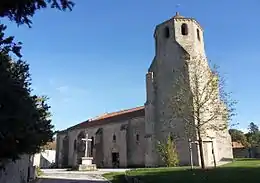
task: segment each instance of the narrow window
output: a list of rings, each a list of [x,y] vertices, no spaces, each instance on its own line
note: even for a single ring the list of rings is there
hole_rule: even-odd
[[[94,137],[92,135],[91,140],[91,148],[90,155],[93,156],[94,142]]]
[[[136,141],[139,141],[139,134],[137,134],[136,137]]]
[[[164,36],[165,38],[169,38],[170,36],[170,32],[168,27],[165,27],[164,30]]]
[[[77,140],[74,140],[74,150],[78,149],[77,148]]]
[[[116,142],[116,135],[114,133],[113,137],[113,141]]]
[[[181,31],[182,35],[188,35],[188,25],[185,23],[183,23],[181,27]]]
[[[200,42],[200,32],[198,28],[197,30],[197,37]]]

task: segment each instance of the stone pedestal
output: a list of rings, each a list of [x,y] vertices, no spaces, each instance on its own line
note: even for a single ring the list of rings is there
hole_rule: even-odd
[[[91,171],[96,170],[96,164],[94,164],[92,163],[93,159],[93,157],[82,157],[82,162],[79,166],[79,171]]]

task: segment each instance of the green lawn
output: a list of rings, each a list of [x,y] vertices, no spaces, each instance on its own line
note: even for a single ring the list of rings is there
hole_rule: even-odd
[[[206,170],[198,169],[191,170],[186,167],[168,168],[155,168],[139,169],[127,171],[127,175],[132,176],[136,176],[145,183],[152,183],[161,182],[159,183],[170,182],[185,183],[189,182],[196,183],[240,183],[260,183],[260,160],[248,159],[241,159],[229,164],[219,167],[215,169],[210,169]],[[111,173],[103,175],[113,183],[124,182],[123,175],[122,173]]]
[[[113,183],[125,183],[124,173],[118,173],[115,172],[111,173],[107,173],[103,175],[104,177]]]

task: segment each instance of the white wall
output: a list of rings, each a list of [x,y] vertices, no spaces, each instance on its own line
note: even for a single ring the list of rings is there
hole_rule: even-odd
[[[5,167],[5,170],[0,170],[0,183],[25,183],[27,182],[28,172],[28,167],[30,167],[29,172],[30,170],[30,178],[32,178],[32,180],[35,176],[35,171],[33,167],[32,166],[32,162],[30,159],[29,155],[22,155],[20,159],[14,162],[10,161],[9,162]]]
[[[51,167],[49,166],[53,163],[55,163],[56,151],[54,150],[45,150],[45,151],[34,155],[33,165],[41,168],[46,168]]]

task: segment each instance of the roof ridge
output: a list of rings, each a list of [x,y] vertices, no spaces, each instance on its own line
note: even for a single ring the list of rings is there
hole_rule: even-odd
[[[95,120],[107,118],[118,115],[123,114],[129,112],[131,112],[137,110],[142,109],[145,107],[143,106],[139,106],[137,107],[126,109],[120,110],[113,112],[107,112],[100,115],[96,117],[92,118],[90,118],[90,121],[94,121]]]
[[[123,119],[127,119],[131,116],[127,115],[128,114],[134,115],[131,117],[137,117],[146,115],[143,113],[145,112],[144,108],[146,107],[142,106],[138,106],[138,107],[127,109],[122,110],[110,113],[97,118],[90,118],[90,119],[77,124],[59,132],[61,133],[65,133],[69,130],[72,130],[78,128],[83,128],[97,126],[105,124],[122,120],[122,117],[119,116],[124,116]],[[110,120],[113,119],[113,121]]]

